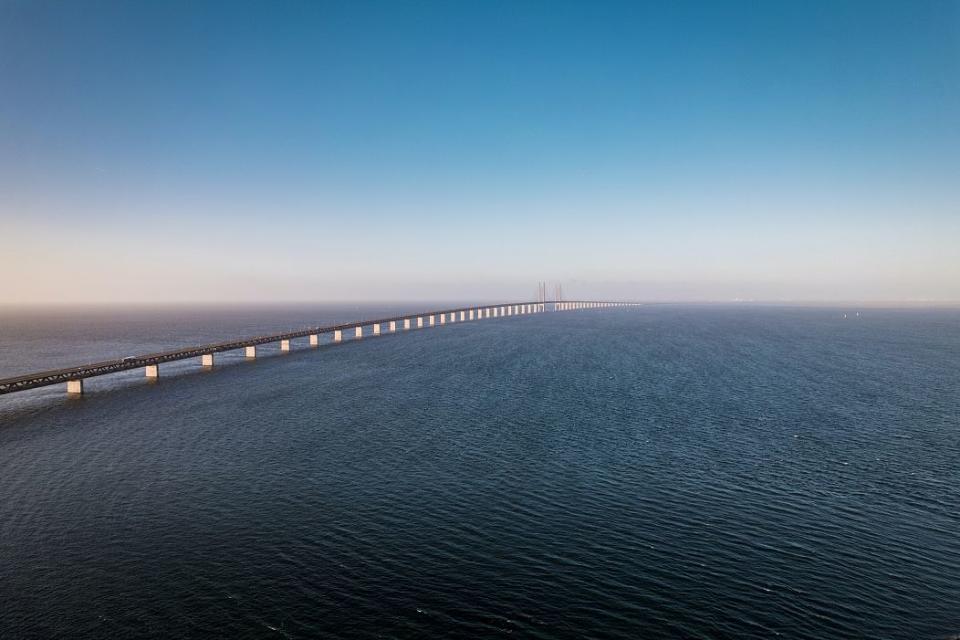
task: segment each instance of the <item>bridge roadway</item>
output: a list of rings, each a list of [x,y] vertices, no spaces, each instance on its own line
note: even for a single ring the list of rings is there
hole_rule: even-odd
[[[212,366],[212,354],[253,347],[280,341],[282,350],[289,350],[289,340],[311,336],[311,346],[316,346],[319,342],[317,337],[322,334],[334,334],[336,343],[341,341],[342,332],[354,330],[356,338],[363,337],[363,327],[375,326],[374,335],[380,335],[380,324],[391,326],[391,332],[397,331],[393,323],[418,320],[417,326],[404,326],[402,330],[438,326],[434,324],[421,324],[423,318],[441,318],[439,324],[446,324],[448,315],[451,323],[484,318],[495,318],[546,312],[625,306],[637,306],[637,303],[598,301],[563,301],[559,302],[526,302],[462,307],[317,327],[271,335],[253,337],[114,360],[17,376],[0,380],[0,395],[56,384],[67,383],[69,393],[80,395],[83,391],[82,381],[87,378],[144,367],[148,377],[157,377],[159,364],[198,357],[202,358],[205,365]]]

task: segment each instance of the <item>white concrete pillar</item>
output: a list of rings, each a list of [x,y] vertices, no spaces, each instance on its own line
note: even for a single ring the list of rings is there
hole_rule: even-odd
[[[290,339],[280,340],[280,351],[283,352],[289,352],[291,348],[290,345]]]
[[[389,331],[392,332],[396,332],[397,328],[396,323],[396,321],[390,321],[389,326]]]
[[[418,328],[422,328],[424,326],[423,319],[422,317],[418,317],[417,320],[417,326]]]
[[[159,378],[159,369],[158,365],[147,365],[145,368],[145,376],[148,378]]]
[[[381,326],[378,322],[373,325],[373,336],[377,336],[381,335]]]
[[[256,346],[246,346],[245,349],[245,358],[256,358]]]
[[[334,342],[338,343],[342,341],[342,330],[336,330],[334,331],[333,340]]]
[[[439,324],[443,326],[446,322],[447,313],[443,313],[439,315]]]
[[[466,320],[466,312],[464,311],[460,311],[460,315],[459,320],[462,322]]]
[[[311,347],[315,347],[319,346],[319,335],[317,334],[313,334],[309,335],[309,343]]]
[[[355,327],[355,338],[359,338],[358,339],[363,337],[363,330],[362,326],[359,326]]]
[[[201,365],[204,367],[214,367],[214,354],[203,354],[201,357]]]
[[[501,317],[505,315],[505,307],[501,306],[499,309],[500,315]]]
[[[472,309],[470,309],[468,313],[469,320],[474,320],[474,310]]]
[[[428,318],[429,326],[434,326],[435,324],[435,317],[434,315],[430,315]]]
[[[493,310],[493,318],[497,318],[498,316],[498,311],[499,311],[497,307],[494,307]]]
[[[70,395],[76,395],[78,396],[83,394],[83,379],[78,379],[74,380],[67,380],[67,393]]]
[[[404,330],[409,330],[411,327],[411,322],[410,318],[405,318],[403,321],[403,326]]]

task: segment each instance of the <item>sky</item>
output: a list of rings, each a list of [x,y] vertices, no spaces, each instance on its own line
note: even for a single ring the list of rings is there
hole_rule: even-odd
[[[534,299],[540,280],[562,283],[567,298],[699,301],[737,300],[942,302],[960,300],[960,1],[546,2],[364,2],[196,2],[0,0],[0,304]]]

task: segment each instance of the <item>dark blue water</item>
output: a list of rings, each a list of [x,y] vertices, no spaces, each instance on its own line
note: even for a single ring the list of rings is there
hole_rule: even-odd
[[[0,396],[0,638],[522,637],[527,638],[946,638],[960,632],[960,312],[826,309],[650,307],[637,310],[585,311],[467,323],[226,365],[207,373],[188,367],[151,385],[136,376],[98,382],[83,400],[66,401],[60,388],[15,401]],[[143,343],[167,345],[179,329],[198,338],[230,330],[231,319],[210,311],[139,326]],[[75,347],[82,354],[139,347],[129,317],[118,317]],[[0,341],[7,374],[22,372],[30,353],[16,346],[15,325],[37,346],[46,324],[7,320]],[[276,330],[301,318],[287,310],[262,313]],[[51,348],[50,364],[60,365],[72,338],[67,330]],[[112,334],[129,336],[129,345],[109,341]]]

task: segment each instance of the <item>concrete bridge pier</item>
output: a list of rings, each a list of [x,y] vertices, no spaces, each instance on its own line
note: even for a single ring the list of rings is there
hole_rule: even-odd
[[[423,319],[422,317],[417,317],[417,328],[423,328],[424,324]]]
[[[252,359],[256,358],[256,346],[246,346],[245,349],[245,358]]]
[[[145,368],[145,376],[148,378],[155,379],[159,377],[159,365],[147,365]]]
[[[78,379],[74,380],[67,380],[67,391],[68,395],[78,396],[82,395],[84,391],[83,386],[83,379]]]
[[[359,339],[363,337],[363,329],[360,325],[355,328],[355,339]]]
[[[468,313],[468,317],[470,321],[474,320],[474,310],[472,309],[470,309]]]
[[[315,347],[319,346],[319,335],[317,334],[313,334],[309,335],[309,343],[311,347]]]
[[[339,329],[334,331],[333,341],[337,343],[342,342],[342,330],[339,330]]]
[[[381,325],[378,323],[372,324],[373,328],[373,336],[377,336],[381,335]]]
[[[201,366],[208,368],[212,368],[214,365],[214,354],[203,354],[201,357]]]
[[[428,318],[429,326],[435,326],[435,317],[434,315],[430,315]]]
[[[447,315],[446,313],[442,313],[439,317],[439,324],[442,325],[446,324],[446,319]]]
[[[396,323],[396,321],[390,321],[389,324],[389,331],[392,332],[396,332],[397,328]]]
[[[411,326],[411,322],[409,318],[405,318],[403,321],[403,329],[405,330],[409,330]]]
[[[466,312],[464,311],[460,311],[460,316],[459,320],[462,322],[466,320]]]
[[[290,340],[286,339],[287,340],[281,340],[280,343],[280,351],[283,352],[289,352],[291,349],[290,344]]]

